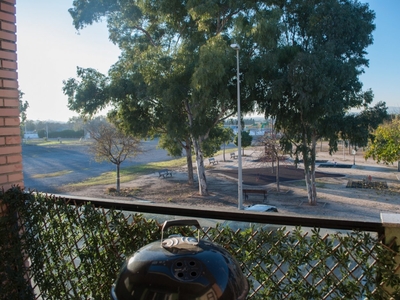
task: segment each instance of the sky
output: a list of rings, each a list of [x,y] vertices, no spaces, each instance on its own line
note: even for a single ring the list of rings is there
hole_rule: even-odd
[[[66,122],[70,118],[78,115],[67,108],[68,99],[62,92],[63,81],[76,76],[76,67],[94,68],[106,75],[108,70],[118,59],[120,52],[118,48],[109,41],[106,22],[96,23],[83,29],[78,32],[73,26],[68,10],[72,5],[73,0],[17,0],[17,46],[19,89],[24,93],[23,100],[28,101],[29,105],[27,116],[28,120],[49,120]],[[400,0],[362,0],[363,3],[368,3],[371,9],[376,13],[374,37],[374,44],[367,48],[369,64],[361,78],[364,90],[371,89],[375,95],[373,105],[379,101],[385,101],[388,107],[400,107],[400,19],[398,15],[400,8]]]

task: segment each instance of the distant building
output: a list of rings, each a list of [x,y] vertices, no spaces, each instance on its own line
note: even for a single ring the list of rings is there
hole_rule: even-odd
[[[35,132],[27,132],[25,133],[24,134],[24,139],[38,139],[39,137],[37,133]]]

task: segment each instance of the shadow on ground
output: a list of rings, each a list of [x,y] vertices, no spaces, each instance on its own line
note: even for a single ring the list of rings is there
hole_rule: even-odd
[[[257,168],[243,169],[242,172],[243,184],[248,185],[265,185],[276,182],[276,173],[272,171],[272,167],[268,167],[266,168]],[[284,166],[279,169],[279,178],[280,182],[283,182],[296,180],[300,180],[304,179],[304,169],[297,169],[292,166]],[[237,180],[238,176],[238,172],[237,169],[213,169],[208,171],[209,173],[214,174],[222,174],[229,177],[233,178]],[[333,174],[321,172],[315,172],[316,178],[329,177],[343,177],[346,175],[338,174]]]

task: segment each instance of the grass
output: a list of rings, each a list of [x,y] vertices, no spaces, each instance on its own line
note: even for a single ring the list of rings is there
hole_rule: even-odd
[[[122,183],[131,181],[142,175],[149,174],[161,169],[175,169],[186,165],[186,157],[180,157],[182,158],[159,162],[153,162],[146,164],[133,166],[124,168],[123,163],[120,172],[120,182]],[[65,185],[68,187],[80,187],[82,188],[97,185],[103,185],[114,184],[116,181],[116,174],[115,170],[110,172],[106,172],[96,177],[89,178],[83,181],[76,183]],[[33,145],[46,147],[47,146],[60,145],[60,142],[56,139],[26,139],[24,143],[27,145]],[[89,142],[79,139],[62,139],[62,144],[75,146],[81,146],[86,144]],[[70,173],[72,171],[62,171],[54,173],[38,174],[34,175],[33,178],[39,178],[56,177]],[[229,149],[225,151],[226,155],[237,149]],[[224,150],[221,150],[214,154],[216,156],[222,154]],[[192,158],[193,163],[195,163],[195,155]]]
[[[156,172],[157,170],[164,169],[175,169],[186,165],[186,157],[182,157],[180,158],[166,161],[158,162],[153,162],[146,164],[133,166],[124,168],[122,167],[120,171],[120,182],[122,183],[131,181],[142,175],[145,175]],[[96,177],[89,178],[86,180],[76,183],[65,185],[68,187],[76,187],[83,188],[91,186],[100,185],[104,185],[115,184],[116,180],[116,174],[115,170],[110,172],[106,172]],[[227,155],[235,149],[228,149],[230,150],[225,150],[225,154]],[[213,155],[217,156],[223,153],[223,150],[221,150]],[[195,155],[192,158],[193,163],[195,163]]]
[[[182,166],[186,164],[186,157],[181,158],[167,161],[157,162],[153,162],[146,164],[141,165],[137,165],[125,168],[121,168],[120,173],[120,182],[122,183],[131,181],[142,175],[149,174],[161,169],[175,169]],[[97,185],[101,185],[114,184],[116,181],[116,171],[106,172],[96,177],[89,178],[81,182],[70,184],[66,186],[70,187],[85,187]]]
[[[53,173],[37,174],[33,175],[32,178],[37,178],[35,179],[42,178],[56,177],[68,174],[72,172],[73,171],[68,170],[64,170],[62,171],[55,172]]]
[[[45,146],[64,145],[62,144],[75,146],[81,146],[89,143],[90,142],[84,140],[78,139],[61,139],[61,144],[58,139],[50,139],[46,140],[45,138],[41,139],[24,139],[23,144],[26,145]]]

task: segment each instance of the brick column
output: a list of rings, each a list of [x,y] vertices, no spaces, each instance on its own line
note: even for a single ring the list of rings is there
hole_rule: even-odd
[[[20,129],[17,73],[16,36],[16,7],[15,9],[16,0],[0,0],[0,188],[8,189],[13,185],[18,185],[23,186],[22,162],[22,155]]]
[[[386,245],[390,245],[394,242],[395,246],[399,246],[400,236],[400,214],[390,213],[381,213],[381,221],[384,228],[385,241],[384,239],[385,246]],[[400,254],[395,255],[395,260],[396,262],[398,267],[395,271],[398,276],[400,276]],[[393,289],[388,287],[384,288],[391,294],[393,291]]]

